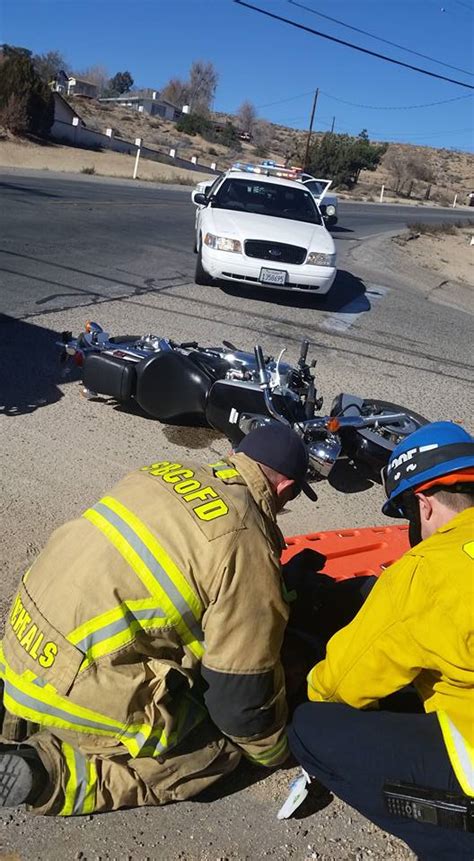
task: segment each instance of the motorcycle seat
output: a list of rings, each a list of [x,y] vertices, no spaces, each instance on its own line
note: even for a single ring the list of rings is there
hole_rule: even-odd
[[[185,356],[175,351],[163,351],[140,362],[137,366],[136,400],[144,411],[163,422],[178,422],[185,421],[204,422],[207,396],[213,381],[208,372],[204,372]]]

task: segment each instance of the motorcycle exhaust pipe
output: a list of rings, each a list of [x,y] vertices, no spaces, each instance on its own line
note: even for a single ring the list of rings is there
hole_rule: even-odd
[[[262,349],[260,345],[256,345],[254,350],[257,366],[259,371],[260,387],[262,389],[266,408],[269,414],[276,420],[290,427],[291,427],[291,423],[277,411],[273,403],[269,384],[267,371],[265,365]]]

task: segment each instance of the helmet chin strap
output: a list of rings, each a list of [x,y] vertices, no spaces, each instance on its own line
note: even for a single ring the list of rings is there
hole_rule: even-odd
[[[418,507],[414,517],[410,518],[409,525],[409,542],[411,547],[414,547],[422,541],[421,526],[420,512]]]
[[[415,494],[411,492],[407,492],[402,496],[403,510],[405,515],[409,522],[409,541],[411,548],[422,542],[420,506],[418,500]]]

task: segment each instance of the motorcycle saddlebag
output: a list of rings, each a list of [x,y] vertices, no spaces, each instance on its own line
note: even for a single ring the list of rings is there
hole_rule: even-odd
[[[120,402],[128,401],[134,395],[136,387],[136,363],[125,359],[103,353],[91,353],[85,357],[83,368],[83,382],[85,387],[93,392],[107,395]]]

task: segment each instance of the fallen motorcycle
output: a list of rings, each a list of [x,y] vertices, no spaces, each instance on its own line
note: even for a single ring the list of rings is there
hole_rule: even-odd
[[[311,478],[327,478],[337,461],[344,458],[365,466],[372,479],[377,479],[392,450],[401,439],[429,421],[410,409],[384,401],[343,393],[335,396],[329,415],[319,415],[323,402],[317,391],[315,376],[316,361],[307,362],[309,341],[303,340],[298,361],[294,364],[283,363],[284,348],[277,357],[263,355],[262,348],[257,345],[252,353],[242,351],[226,340],[221,347],[203,347],[194,341],[179,343],[154,335],[112,337],[97,324],[90,322],[76,339],[70,331],[61,334],[62,359],[73,362],[82,368],[83,392],[89,399],[103,394],[122,404],[136,402],[144,412],[164,423],[207,425],[223,433],[234,446],[252,429],[276,420],[289,425],[301,436],[308,448]]]

